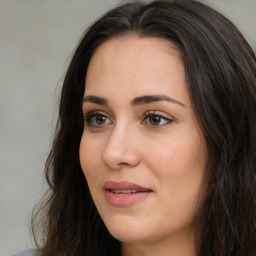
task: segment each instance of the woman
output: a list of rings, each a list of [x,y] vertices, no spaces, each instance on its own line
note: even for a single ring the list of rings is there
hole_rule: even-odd
[[[233,24],[220,14],[198,1],[173,0],[148,3],[136,2],[123,5],[107,13],[90,27],[79,44],[68,69],[64,82],[61,97],[58,123],[54,143],[46,165],[46,176],[50,189],[34,219],[33,232],[42,227],[41,248],[40,254],[44,256],[69,255],[137,255],[236,256],[252,256],[256,254],[256,153],[256,64],[255,55],[246,41]]]

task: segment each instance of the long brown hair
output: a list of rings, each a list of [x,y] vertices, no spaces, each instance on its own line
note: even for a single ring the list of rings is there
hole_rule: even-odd
[[[197,239],[198,256],[256,256],[256,62],[254,53],[244,38],[233,24],[219,13],[202,3],[190,0],[171,0],[146,3],[140,1],[122,5],[107,13],[97,21],[86,31],[79,44],[69,65],[63,85],[59,109],[59,117],[52,149],[47,160],[45,172],[49,190],[34,217],[33,227],[34,233],[41,226],[42,256],[80,256],[121,255],[119,242],[110,235],[103,223],[95,207],[79,162],[79,146],[83,128],[83,118],[81,104],[88,64],[95,50],[106,40],[126,34],[133,33],[140,37],[154,37],[167,39],[175,43],[181,51],[186,71],[187,87],[195,113],[207,144],[208,152],[208,160],[205,175],[206,189],[205,200],[197,219]]]

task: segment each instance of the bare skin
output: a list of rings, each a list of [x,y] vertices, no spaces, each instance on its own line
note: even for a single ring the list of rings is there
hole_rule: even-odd
[[[202,186],[207,154],[204,139],[198,126],[188,93],[186,89],[184,65],[177,48],[170,42],[162,39],[152,38],[141,38],[129,35],[124,37],[112,39],[102,44],[93,55],[88,68],[85,87],[83,110],[86,121],[80,147],[80,162],[86,178],[95,204],[106,226],[111,234],[122,243],[122,256],[156,256],[195,256],[194,222],[198,208],[198,199]],[[121,182],[126,181],[134,183],[151,191],[142,199],[130,204],[121,201],[122,206],[113,204],[106,195],[106,191],[110,194],[111,198],[118,199],[124,195],[116,195],[117,191],[107,191],[105,185],[107,181]],[[129,198],[129,194],[123,197]]]

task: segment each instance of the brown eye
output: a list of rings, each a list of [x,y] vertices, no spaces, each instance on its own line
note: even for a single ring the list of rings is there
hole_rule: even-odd
[[[149,119],[149,123],[152,125],[159,125],[161,122],[162,117],[158,116],[150,116]]]
[[[89,113],[84,119],[86,123],[90,126],[96,127],[100,127],[106,125],[113,123],[112,122],[108,117],[100,113],[96,113],[92,112],[93,113]]]
[[[150,113],[145,115],[143,120],[142,123],[142,124],[150,126],[162,127],[163,126],[169,124],[175,120],[166,117],[161,114],[155,113]]]
[[[95,117],[95,121],[98,125],[102,125],[105,124],[105,123],[107,119],[106,117],[102,115],[99,115]]]

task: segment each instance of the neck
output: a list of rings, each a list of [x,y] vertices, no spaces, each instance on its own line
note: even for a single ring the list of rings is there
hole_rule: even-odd
[[[168,239],[160,240],[155,242],[137,243],[122,243],[122,256],[156,256],[154,255],[163,256],[196,256],[195,239],[195,235],[190,232],[185,233],[187,234],[182,233],[174,236],[176,237],[169,237]]]

